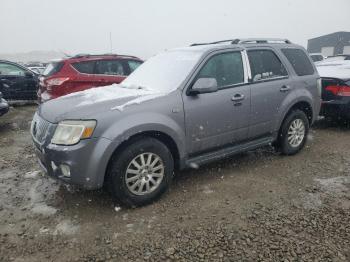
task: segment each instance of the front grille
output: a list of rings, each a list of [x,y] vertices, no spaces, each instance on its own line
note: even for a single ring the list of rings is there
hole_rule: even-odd
[[[31,125],[31,133],[33,137],[38,143],[43,144],[45,140],[48,133],[48,131],[51,125],[51,123],[42,118],[37,114],[35,114]]]

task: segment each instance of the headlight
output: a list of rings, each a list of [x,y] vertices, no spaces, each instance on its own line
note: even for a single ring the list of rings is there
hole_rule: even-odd
[[[56,129],[53,137],[51,141],[51,143],[61,145],[72,145],[77,143],[82,139],[90,138],[91,137],[96,126],[96,121],[92,120],[86,121],[79,121],[67,120],[59,123]]]

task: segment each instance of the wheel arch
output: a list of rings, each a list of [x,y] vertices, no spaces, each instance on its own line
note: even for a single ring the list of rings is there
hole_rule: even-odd
[[[108,181],[108,174],[113,160],[118,157],[118,156],[126,147],[135,142],[146,137],[150,137],[158,140],[167,146],[167,147],[170,151],[173,157],[174,161],[174,167],[176,171],[180,168],[181,162],[180,164],[181,159],[180,152],[178,146],[175,141],[170,135],[165,133],[165,132],[154,130],[149,130],[147,131],[143,131],[132,135],[118,144],[109,158],[105,173],[104,182]]]
[[[280,134],[281,130],[281,129],[285,120],[288,116],[293,110],[299,110],[303,111],[306,115],[308,120],[309,120],[309,124],[311,127],[314,117],[312,108],[311,103],[305,100],[301,100],[293,103],[285,112],[279,122],[277,135],[277,139]]]

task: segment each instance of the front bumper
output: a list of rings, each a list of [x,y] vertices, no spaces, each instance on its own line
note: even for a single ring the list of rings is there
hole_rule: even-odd
[[[4,115],[5,114],[9,111],[9,106],[7,102],[5,102],[7,101],[1,98],[0,101],[0,116]]]
[[[324,101],[322,103],[320,115],[324,116],[335,117],[340,117],[350,119],[350,97],[345,99],[340,100]]]
[[[40,164],[46,173],[53,178],[58,179],[66,183],[73,184],[86,189],[97,189],[103,187],[104,178],[110,155],[111,141],[104,138],[90,138],[92,139],[81,140],[78,144],[70,146],[62,146],[51,144],[46,145],[48,146],[41,145],[34,140],[35,152],[39,160]],[[62,164],[70,167],[70,177],[64,176],[64,175],[60,167]]]

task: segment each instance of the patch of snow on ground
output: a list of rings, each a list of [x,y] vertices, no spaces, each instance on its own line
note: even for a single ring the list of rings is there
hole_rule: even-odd
[[[53,233],[53,235],[72,235],[77,233],[79,229],[79,225],[77,225],[73,224],[70,220],[64,220],[57,224],[57,225]]]
[[[49,184],[48,180],[37,180],[31,187],[28,193],[28,194],[30,198],[30,208],[32,213],[46,216],[50,216],[54,215],[57,211],[57,209],[53,207],[47,205],[45,201],[47,196],[54,194],[58,189],[58,186],[54,184]]]
[[[8,179],[16,176],[16,173],[13,171],[9,171],[11,170],[5,171],[4,170],[0,172],[0,178],[3,179]]]
[[[314,209],[319,208],[322,204],[322,202],[320,194],[316,193],[308,193],[303,197],[304,199],[303,203],[303,207],[306,209]]]
[[[24,178],[29,179],[33,179],[37,177],[40,173],[40,171],[30,171],[26,173],[25,172]]]
[[[213,190],[208,187],[210,186],[205,186],[203,192],[203,193],[208,194],[210,194],[214,192]]]
[[[315,179],[321,186],[321,187],[326,193],[341,194],[346,193],[348,190],[349,192],[349,187],[347,187],[347,183],[349,186],[350,182],[350,177],[342,176],[338,177],[337,177],[325,179]]]

